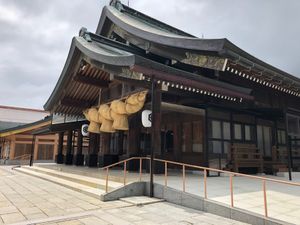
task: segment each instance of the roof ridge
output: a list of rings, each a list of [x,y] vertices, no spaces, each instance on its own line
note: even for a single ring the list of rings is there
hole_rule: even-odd
[[[177,28],[168,24],[158,20],[141,12],[123,4],[122,4],[120,0],[112,0],[110,4],[110,6],[111,6],[115,8],[119,11],[128,15],[137,17],[137,16],[141,19],[146,21],[147,22],[151,23],[152,21],[152,24],[168,31],[175,34],[192,38],[199,38],[195,36]]]

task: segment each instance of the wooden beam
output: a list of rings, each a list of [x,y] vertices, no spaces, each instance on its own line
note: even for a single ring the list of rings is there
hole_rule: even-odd
[[[148,82],[144,80],[140,80],[130,79],[120,76],[113,76],[113,79],[116,80],[121,81],[119,82],[125,83],[139,87],[142,87],[147,89],[151,89],[151,83]]]
[[[79,74],[76,74],[73,78],[73,80],[81,83],[89,85],[98,87],[103,88],[108,87],[109,81],[97,78],[89,77]]]
[[[165,102],[162,102],[161,105],[162,110],[172,111],[182,113],[198,115],[204,116],[205,114],[205,110],[203,109],[192,107],[181,105],[174,104]]]
[[[188,114],[203,116],[205,115],[205,109],[198,108],[176,104],[165,102],[161,102],[161,110],[164,111],[169,111],[181,113]],[[145,107],[150,109],[151,107],[151,103],[147,103],[145,106]]]
[[[71,107],[82,108],[82,109],[87,108],[91,105],[92,105],[92,103],[86,100],[80,100],[69,97],[64,97],[60,102],[61,105],[67,106]]]
[[[52,124],[50,127],[50,131],[53,132],[63,132],[71,129],[72,130],[81,129],[81,126],[86,123],[88,122],[84,121],[76,121],[78,122],[73,122],[57,124]]]

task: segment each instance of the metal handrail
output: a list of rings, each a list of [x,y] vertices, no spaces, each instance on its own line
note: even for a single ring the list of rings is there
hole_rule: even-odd
[[[193,168],[203,170],[204,174],[204,198],[207,199],[207,171],[222,173],[229,175],[230,191],[231,198],[230,199],[230,203],[231,207],[234,207],[234,202],[233,181],[233,177],[236,176],[244,177],[252,179],[261,180],[262,182],[262,187],[264,203],[264,213],[265,217],[268,217],[267,194],[266,181],[288,185],[291,185],[300,187],[300,183],[296,182],[285,181],[269,178],[264,177],[245,174],[212,168],[194,165],[190,164],[167,160],[154,158],[154,162],[155,161],[164,163],[165,171],[164,175],[164,179],[165,187],[167,187],[168,181],[168,164],[177,165],[182,166],[182,189],[185,193],[186,173],[186,168]],[[142,160],[150,160],[150,157],[132,157],[121,161],[101,168],[100,169],[106,170],[106,182],[105,191],[108,192],[108,185],[109,169],[115,166],[122,164],[124,165],[124,170],[123,175],[124,177],[123,184],[126,185],[126,182],[127,162],[134,160],[139,160],[140,165],[139,170],[139,181],[141,181],[142,175]]]

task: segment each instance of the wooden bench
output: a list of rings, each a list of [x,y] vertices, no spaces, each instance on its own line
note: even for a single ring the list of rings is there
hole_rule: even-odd
[[[277,146],[273,146],[272,151],[272,161],[268,164],[272,164],[268,167],[271,167],[273,173],[282,172],[287,172],[288,170],[288,154],[287,149],[283,147],[284,148],[279,149],[275,147]],[[300,161],[300,151],[298,150],[293,149],[292,152],[293,167],[296,168],[300,167],[299,163]]]
[[[257,168],[259,173],[263,173],[263,158],[261,153],[257,147],[253,144],[237,144],[237,143],[232,145],[229,152],[228,153],[228,159],[229,165],[233,171],[238,172],[239,172],[239,168]]]

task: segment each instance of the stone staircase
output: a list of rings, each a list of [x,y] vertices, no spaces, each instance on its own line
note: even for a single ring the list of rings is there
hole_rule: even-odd
[[[61,171],[55,169],[51,169],[38,166],[31,166],[33,167],[25,166],[21,166],[23,167],[18,167],[12,168],[16,171],[22,173],[52,182],[70,189],[86,194],[90,196],[98,198],[105,193],[105,189],[106,183],[105,179],[98,178],[92,177],[86,175],[82,175]],[[108,191],[110,191],[122,186],[123,186],[123,183],[110,180],[108,183]]]

